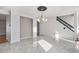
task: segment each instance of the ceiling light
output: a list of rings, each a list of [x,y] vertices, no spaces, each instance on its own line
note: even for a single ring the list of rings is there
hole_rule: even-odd
[[[39,6],[37,9],[39,10],[37,11],[41,11],[41,15],[37,18],[37,21],[41,23],[46,22],[47,22],[48,18],[47,20],[47,17],[44,16],[43,13],[46,9],[47,11],[47,7],[43,6]]]

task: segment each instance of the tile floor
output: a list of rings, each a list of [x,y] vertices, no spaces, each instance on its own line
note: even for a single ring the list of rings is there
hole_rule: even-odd
[[[0,53],[78,53],[79,51],[78,49],[76,49],[76,45],[75,42],[73,43],[63,40],[60,39],[59,40],[56,40],[54,38],[51,37],[47,37],[47,36],[40,36],[40,37],[37,37],[38,42],[40,41],[41,42],[40,40],[43,40],[43,42],[45,41],[46,44],[42,43],[42,44],[44,44],[42,47],[39,43],[37,43],[37,47],[33,47],[33,39],[24,39],[24,40],[21,40],[21,42],[18,42],[13,44],[9,44],[9,43],[3,43],[3,44],[0,44]],[[52,47],[49,50],[44,50],[45,48],[43,49],[44,46],[46,46],[48,48],[47,45],[51,45]],[[46,45],[46,44],[48,44]],[[46,42],[47,42],[47,43]]]
[[[47,51],[44,50],[39,44],[37,45],[38,49],[38,52],[41,52],[48,53],[46,52],[50,53],[48,52],[53,53],[75,53],[79,52],[78,48],[77,50],[76,47],[76,43],[75,42],[71,42],[66,40],[61,39],[57,40],[53,39],[55,38],[49,37],[51,38],[44,36],[46,37],[40,37],[39,36],[38,41],[42,39],[43,39],[52,45],[53,45],[53,47]]]
[[[33,46],[33,39],[25,39],[23,40],[20,42],[19,42],[12,44],[6,43],[0,44],[0,53],[21,53],[30,52],[28,53],[33,52],[32,50],[33,48],[32,44]]]

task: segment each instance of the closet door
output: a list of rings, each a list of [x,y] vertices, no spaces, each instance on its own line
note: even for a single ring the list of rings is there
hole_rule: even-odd
[[[27,18],[25,17],[21,17],[21,29],[20,27],[21,35],[21,39],[33,38],[32,37],[32,31],[33,33],[32,29],[33,27],[32,23],[33,25],[32,19]]]

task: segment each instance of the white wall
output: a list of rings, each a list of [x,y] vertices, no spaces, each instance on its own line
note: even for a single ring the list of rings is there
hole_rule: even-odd
[[[75,22],[74,18],[74,14],[72,14],[68,15],[60,16],[61,20],[62,19],[71,25],[74,26],[74,20]]]
[[[21,33],[20,38],[23,39],[32,38],[33,34],[33,28],[32,30],[33,26],[33,20],[29,18],[25,17],[20,17],[20,35]]]
[[[21,41],[20,40],[20,18],[18,14],[16,13],[14,9],[11,9],[11,42],[9,43],[13,43]]]
[[[66,28],[67,29],[64,29],[62,28],[66,26],[64,26],[60,23],[57,21],[56,20],[56,16],[51,17],[53,18],[48,18],[48,21],[46,23],[40,24],[40,34],[44,34],[45,35],[54,37],[57,30],[59,33],[60,37],[66,37],[64,36],[70,37],[68,36],[75,34],[71,32],[73,31],[70,31],[70,30]]]
[[[12,16],[8,15],[6,17],[6,38],[10,43],[11,39],[11,17]]]
[[[37,42],[36,44],[37,40],[37,19],[35,18],[33,18],[33,47],[37,47]]]
[[[6,35],[6,20],[0,20],[0,35]]]
[[[43,34],[49,36],[53,36],[55,34],[57,26],[56,21],[56,17],[53,16],[52,18],[48,18],[48,21],[45,23],[40,24],[40,34]]]

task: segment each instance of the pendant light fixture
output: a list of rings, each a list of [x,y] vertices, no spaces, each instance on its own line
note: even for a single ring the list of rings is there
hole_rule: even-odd
[[[47,16],[46,18],[43,14],[43,12],[47,10],[47,7],[43,6],[39,6],[37,9],[41,14],[37,19],[37,21],[41,23],[46,22],[47,22]]]

